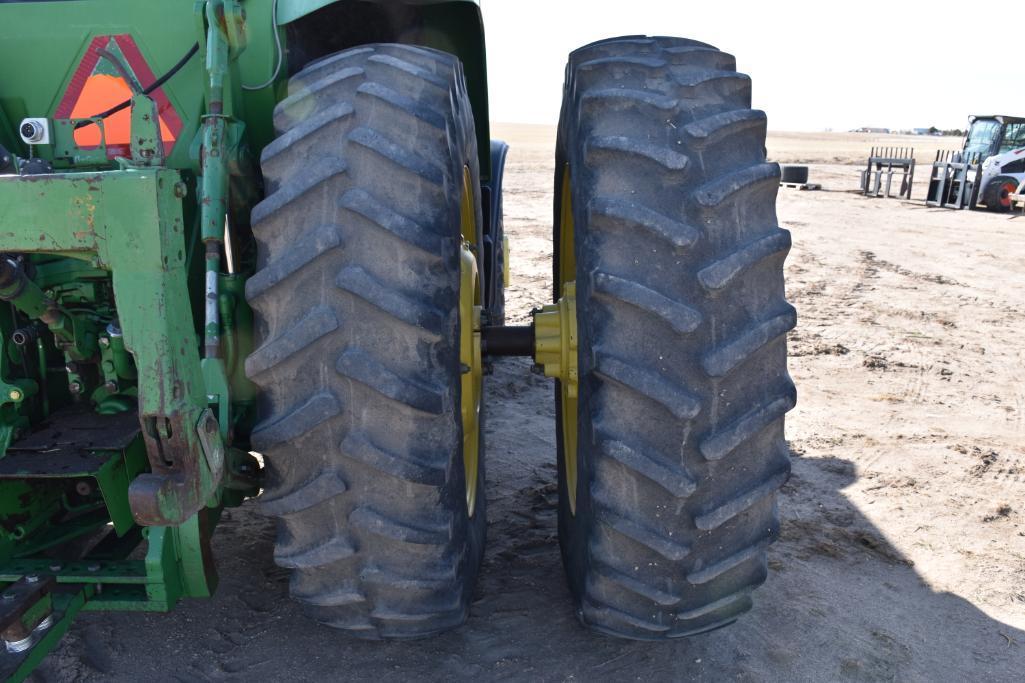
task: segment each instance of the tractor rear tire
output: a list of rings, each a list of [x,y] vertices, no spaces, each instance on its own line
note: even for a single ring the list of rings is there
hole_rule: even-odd
[[[483,467],[477,467],[475,507],[469,511],[463,459],[459,304],[462,188],[472,187],[477,232],[481,224],[478,160],[473,121],[460,63],[453,55],[412,46],[380,44],[347,50],[317,62],[290,79],[289,96],[276,107],[273,120],[279,137],[264,149],[261,161],[268,194],[252,213],[259,250],[259,271],[248,281],[247,296],[256,314],[259,348],[247,359],[247,373],[262,389],[261,419],[252,436],[254,448],[266,456],[268,480],[260,501],[263,511],[280,519],[274,560],[291,571],[290,592],[316,620],[367,638],[423,637],[461,624],[466,618],[482,556],[485,531]]]
[[[594,43],[570,54],[558,137],[556,166],[555,245],[563,244],[562,202],[571,201],[579,349],[575,513],[570,504],[564,419],[558,399],[559,533],[565,568],[580,620],[597,631],[633,639],[662,640],[705,632],[729,624],[752,606],[751,591],[767,577],[766,548],[780,533],[776,497],[790,470],[783,415],[795,405],[796,393],[786,367],[786,333],[795,326],[796,312],[784,299],[783,263],[790,247],[790,234],[777,226],[775,203],[780,177],[779,166],[765,161],[766,115],[750,108],[750,79],[736,72],[734,58],[702,43],[676,38],[631,37]],[[555,270],[557,292],[563,257],[557,250]],[[562,196],[566,172],[570,197]]]
[[[1018,180],[1010,176],[997,176],[990,181],[986,186],[984,191],[982,200],[988,210],[994,212],[1008,212],[1011,208],[1010,195],[1015,193],[1019,184]]]

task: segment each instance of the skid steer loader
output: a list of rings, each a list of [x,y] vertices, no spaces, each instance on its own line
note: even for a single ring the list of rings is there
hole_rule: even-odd
[[[506,145],[490,139],[484,37],[479,6],[470,0],[1,0],[0,5],[0,577],[0,674],[20,680],[51,650],[81,610],[168,611],[182,598],[211,596],[218,581],[209,541],[223,510],[249,499],[279,521],[274,560],[291,571],[290,591],[314,619],[363,638],[409,638],[440,632],[466,621],[485,542],[484,358],[526,355],[555,383],[560,542],[577,615],[590,628],[628,638],[660,640],[700,633],[730,623],[751,606],[750,591],[766,579],[766,548],[779,533],[775,494],[790,472],[782,421],[796,398],[786,367],[786,336],[796,312],[784,299],[782,266],[791,241],[774,216],[780,169],[764,159],[765,114],[750,108],[750,83],[729,55],[690,39],[632,36],[594,42],[569,55],[556,154],[553,299],[525,327],[504,326],[504,285],[508,270],[500,204]]]
[[[988,211],[1005,212],[1010,210],[1013,196],[1025,180],[1025,118],[1002,115],[974,115],[969,118],[969,125],[961,151],[938,155],[934,164],[927,202],[939,206],[952,206],[956,208],[975,208],[981,203]]]

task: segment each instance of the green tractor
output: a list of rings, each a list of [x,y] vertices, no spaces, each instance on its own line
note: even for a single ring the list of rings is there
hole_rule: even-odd
[[[414,638],[456,627],[466,620],[485,544],[483,386],[487,358],[525,356],[555,382],[560,545],[579,619],[593,629],[627,638],[661,640],[699,633],[730,623],[751,606],[750,591],[766,579],[766,548],[779,533],[775,494],[790,472],[782,422],[796,395],[786,369],[786,337],[796,313],[784,299],[783,264],[791,241],[774,216],[780,169],[765,159],[766,115],[750,108],[750,84],[731,56],[691,39],[633,36],[593,42],[569,55],[556,154],[553,303],[534,313],[531,326],[504,325],[508,265],[501,196],[506,144],[490,139],[483,25],[477,2],[461,0],[0,0],[0,323],[0,674],[21,680],[52,649],[80,610],[168,611],[180,598],[210,596],[218,581],[209,541],[222,511],[249,498],[279,521],[274,560],[291,571],[290,593],[320,622],[365,638]]]

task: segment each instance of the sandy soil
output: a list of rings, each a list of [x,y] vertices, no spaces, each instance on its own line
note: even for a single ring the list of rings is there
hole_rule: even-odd
[[[907,681],[1022,680],[1025,661],[1025,392],[1022,388],[1025,269],[1025,220],[989,214],[935,210],[896,200],[869,200],[853,194],[858,168],[836,163],[862,159],[873,136],[773,135],[767,145],[774,159],[833,162],[812,168],[812,180],[825,184],[824,192],[780,191],[779,221],[793,232],[794,248],[787,267],[789,296],[801,319],[791,338],[791,371],[799,389],[799,404],[786,423],[795,468],[782,494],[783,538],[769,551],[772,570],[751,614],[729,628],[674,644],[623,642],[588,633],[574,619],[561,570],[556,536],[553,410],[550,385],[519,360],[499,361],[488,385],[489,548],[470,623],[452,633],[426,641],[381,644],[355,641],[305,620],[286,596],[287,574],[271,562],[272,525],[247,506],[227,513],[214,541],[223,583],[214,600],[183,603],[172,615],[85,614],[37,676],[45,681],[405,680],[576,680]],[[550,292],[550,215],[553,133],[549,127],[499,126],[494,133],[514,143],[506,185],[506,225],[512,240],[511,322],[522,321]]]

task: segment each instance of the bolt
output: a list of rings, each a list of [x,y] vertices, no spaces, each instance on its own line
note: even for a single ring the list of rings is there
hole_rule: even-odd
[[[11,401],[20,402],[23,397],[21,390],[17,389],[11,389],[8,395]]]
[[[83,390],[83,387],[81,383],[77,381],[74,381],[69,384],[69,390],[71,394],[76,395],[81,394]]]
[[[119,389],[119,384],[115,381],[112,380],[105,383],[104,386],[110,393],[117,393]]]
[[[66,371],[70,374],[74,374],[79,371],[79,367],[77,363],[73,361],[68,361],[65,366]]]
[[[83,480],[76,483],[75,489],[78,494],[84,497],[92,494],[94,489],[90,482]]]
[[[62,570],[62,565],[60,564],[51,564],[49,567],[50,571],[54,572],[58,572]]]
[[[101,567],[102,566],[98,563],[92,563],[87,566],[87,570],[90,572],[98,572]]]
[[[27,583],[36,583],[40,580],[39,579],[38,575],[30,574],[31,575],[26,575],[24,578]]]
[[[0,597],[2,600],[7,601],[14,600],[16,596],[15,595],[14,593],[8,592],[4,592]]]
[[[180,182],[175,183],[173,190],[175,198],[184,199],[187,195],[187,187],[184,182],[178,181]]]
[[[108,348],[110,345],[110,339],[106,337],[100,337],[98,341],[99,346],[103,348]]]

